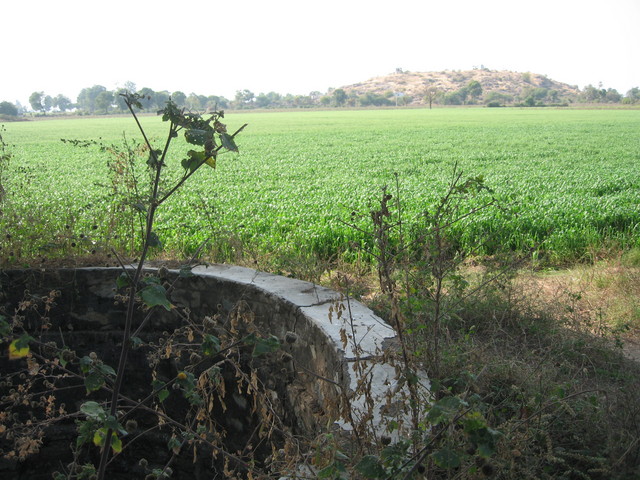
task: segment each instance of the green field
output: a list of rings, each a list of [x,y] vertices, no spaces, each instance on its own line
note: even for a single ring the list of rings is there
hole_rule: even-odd
[[[365,212],[385,184],[393,186],[397,172],[406,219],[415,218],[443,195],[456,163],[465,176],[482,175],[503,209],[488,209],[456,225],[453,239],[464,250],[490,254],[497,250],[535,251],[552,262],[575,261],[602,250],[640,245],[640,110],[456,109],[389,110],[229,113],[225,119],[231,132],[245,122],[250,124],[237,139],[241,154],[220,156],[217,169],[202,168],[179,194],[159,211],[157,231],[168,253],[189,254],[207,237],[217,260],[232,260],[239,255],[352,255],[355,244],[367,243],[367,236],[344,224],[353,212]],[[109,194],[108,155],[95,148],[78,148],[59,139],[92,139],[111,144],[121,144],[124,131],[128,139],[140,139],[132,117],[59,119],[6,124],[3,136],[14,156],[2,177],[6,192],[0,218],[0,259],[7,260],[104,249],[112,243],[123,247],[122,238],[129,235],[122,212],[113,211],[114,199]],[[166,127],[158,117],[143,117],[143,123],[160,149]],[[188,147],[178,144],[169,171],[174,176],[180,175],[180,161]],[[487,194],[471,200],[469,209],[491,198]]]

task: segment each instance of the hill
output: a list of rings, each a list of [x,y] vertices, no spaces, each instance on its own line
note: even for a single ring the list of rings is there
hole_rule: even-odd
[[[481,68],[481,69],[432,72],[410,72],[399,69],[394,73],[369,79],[363,82],[341,87],[350,98],[386,98],[389,102],[416,105],[428,103],[429,92],[434,101],[439,103],[460,104],[487,103],[493,101],[504,103],[524,102],[531,97],[534,103],[554,103],[575,101],[580,93],[578,87],[553,80],[544,75],[528,72],[497,71]],[[469,88],[472,82],[478,82],[482,89],[471,92]]]

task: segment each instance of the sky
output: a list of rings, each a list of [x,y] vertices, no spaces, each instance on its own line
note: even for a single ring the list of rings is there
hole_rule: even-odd
[[[234,98],[237,90],[302,94],[336,88],[394,72],[397,68],[417,72],[470,69],[481,66],[491,69],[544,74],[554,80],[583,88],[589,84],[615,89],[624,95],[630,88],[640,86],[640,0],[444,0],[397,0],[386,2],[375,0],[259,0],[221,1],[111,0],[107,2],[80,0],[46,0],[16,1],[4,0],[0,9],[2,21],[0,55],[0,99],[28,105],[28,96],[36,90],[52,96],[63,94],[75,101],[81,89],[100,84],[111,90],[133,81],[137,87]]]

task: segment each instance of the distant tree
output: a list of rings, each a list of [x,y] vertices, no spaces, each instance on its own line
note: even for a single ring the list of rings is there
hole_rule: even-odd
[[[44,111],[49,112],[53,108],[54,104],[54,99],[49,95],[47,95],[42,99],[42,103]]]
[[[154,97],[154,102],[156,106],[156,108],[160,109],[164,108],[164,107],[171,97],[170,93],[168,91],[164,90],[164,91],[155,92]]]
[[[490,91],[492,92],[488,92],[484,99],[486,104],[492,103],[495,104],[503,104],[508,103],[513,101],[513,97],[509,95],[494,91]]]
[[[176,91],[171,94],[171,97],[175,104],[179,107],[184,107],[185,105],[186,100],[187,96],[181,91]]]
[[[216,110],[225,109],[229,107],[229,101],[225,97],[213,95],[211,95],[206,98],[206,108],[211,111]]]
[[[53,100],[53,104],[59,111],[64,112],[72,108],[73,105],[71,100],[67,97],[61,94],[58,94]]]
[[[601,101],[603,95],[601,90],[597,88],[590,84],[584,88],[584,89],[581,95],[583,101],[590,102],[597,102]]]
[[[33,92],[29,97],[29,102],[31,106],[34,111],[40,111],[44,112],[44,107],[43,102],[44,96],[44,92]]]
[[[195,112],[199,111],[205,106],[203,105],[202,105],[201,101],[197,94],[193,93],[191,93],[187,98],[185,102],[185,105],[188,110]]]
[[[114,96],[113,92],[105,90],[99,93],[95,99],[94,105],[96,110],[103,111],[104,114],[108,114],[114,102]]]
[[[0,102],[0,115],[15,116],[19,115],[18,114],[18,108],[14,104],[7,101],[4,101]]]
[[[107,90],[105,86],[99,85],[94,85],[93,87],[87,88],[82,89],[77,98],[77,104],[79,108],[89,113],[94,113],[96,108],[95,101],[98,95],[102,92]]]
[[[340,107],[345,105],[345,104],[347,100],[347,96],[346,92],[342,89],[338,89],[334,90],[333,94],[333,98],[336,106]]]
[[[426,88],[424,97],[425,101],[429,104],[429,108],[432,109],[432,105],[436,98],[438,94],[438,90],[435,86],[430,86]]]
[[[129,93],[135,93],[137,89],[136,85],[135,83],[131,81],[126,81],[121,89]]]
[[[615,89],[608,88],[604,96],[604,100],[609,103],[617,103],[621,102],[622,98],[622,95]]]
[[[463,105],[466,98],[466,94],[464,98],[461,94],[461,90],[446,93],[444,96],[444,104],[449,105]]]
[[[626,93],[625,98],[629,99],[632,103],[636,103],[634,102],[640,101],[640,88],[636,87],[633,87]]]
[[[467,92],[473,101],[474,100],[478,99],[482,94],[483,90],[481,84],[476,80],[472,80],[467,84],[466,89]]]
[[[331,104],[332,100],[331,96],[327,95],[324,95],[320,97],[319,101],[320,105],[324,106],[325,107],[329,106]]]
[[[136,92],[141,96],[140,102],[144,110],[152,110],[157,107],[155,100],[155,93],[153,89],[145,87]]]
[[[128,110],[124,95],[128,93],[132,93],[126,87],[122,87],[117,89],[114,93],[114,98],[113,103],[119,112],[127,112]]]
[[[261,108],[266,108],[270,106],[271,102],[269,98],[265,93],[262,92],[257,95],[255,102],[256,107]]]
[[[243,89],[245,90],[240,90],[236,91],[235,99],[235,103],[237,108],[250,108],[253,104],[255,97],[254,93],[247,89]]]

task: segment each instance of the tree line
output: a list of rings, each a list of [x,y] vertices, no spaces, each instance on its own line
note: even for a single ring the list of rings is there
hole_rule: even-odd
[[[135,83],[128,82],[121,88],[110,90],[101,85],[84,88],[79,93],[75,102],[61,94],[52,96],[40,91],[33,92],[29,98],[30,107],[35,112],[41,114],[70,112],[95,115],[128,112],[122,94],[136,92],[142,96],[141,103],[144,111],[155,111],[162,108],[170,97],[178,106],[191,111],[209,111],[213,109],[295,108],[338,107],[400,106],[422,104],[430,107],[434,104],[447,105],[486,105],[491,107],[511,105],[530,106],[565,105],[569,103],[587,103],[634,104],[640,102],[640,88],[634,87],[624,95],[611,88],[587,86],[575,96],[562,96],[557,90],[532,85],[524,88],[517,94],[513,95],[492,91],[485,92],[479,81],[473,80],[456,90],[444,91],[427,85],[419,95],[409,95],[403,92],[387,91],[383,93],[370,92],[358,93],[340,88],[330,89],[328,93],[314,91],[307,95],[282,94],[273,92],[255,94],[247,89],[237,91],[233,99],[228,99],[223,96],[211,95],[207,96],[194,93],[186,94],[181,91],[155,91],[147,86],[137,91]],[[3,100],[0,104],[0,115],[17,116],[27,112],[27,108]]]

